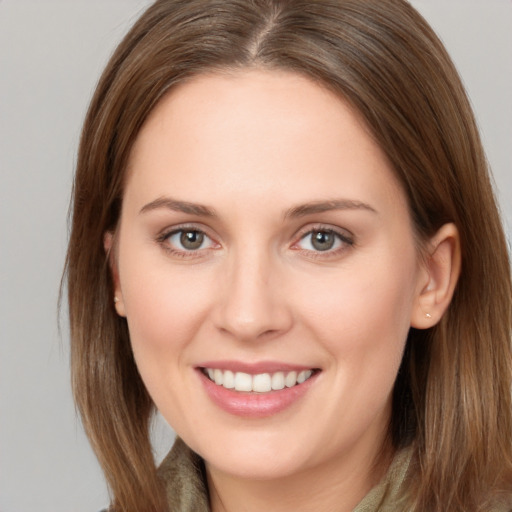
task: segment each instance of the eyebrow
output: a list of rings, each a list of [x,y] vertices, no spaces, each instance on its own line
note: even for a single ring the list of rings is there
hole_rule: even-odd
[[[198,216],[209,217],[215,216],[214,210],[206,206],[185,201],[182,201],[166,197],[161,197],[147,204],[141,209],[139,213],[145,213],[159,209],[164,209]]]
[[[285,218],[299,218],[313,214],[325,212],[333,210],[365,210],[375,214],[378,213],[373,207],[366,203],[358,201],[346,199],[332,199],[334,200],[322,201],[316,201],[296,206],[286,211]]]
[[[377,212],[373,207],[366,203],[358,201],[345,199],[335,199],[326,201],[314,201],[292,207],[285,212],[284,218],[299,218],[313,214],[325,212],[333,210],[365,210],[377,214]],[[140,210],[140,214],[145,213],[159,209],[164,209],[198,216],[209,217],[215,217],[216,215],[213,209],[204,205],[175,199],[167,197],[161,197],[147,204]]]

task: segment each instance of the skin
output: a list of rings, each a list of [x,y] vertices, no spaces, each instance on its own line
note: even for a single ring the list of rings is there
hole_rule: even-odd
[[[410,327],[427,328],[439,320],[451,297],[458,270],[456,228],[447,224],[429,243],[428,258],[420,259],[405,195],[383,153],[357,115],[345,102],[306,78],[286,72],[247,70],[233,73],[203,75],[172,91],[154,110],[138,135],[130,159],[120,222],[116,234],[106,233],[105,248],[114,247],[112,264],[118,313],[127,318],[134,355],[142,377],[158,409],[185,442],[205,459],[213,511],[352,510],[388,468],[391,454],[385,440],[390,417],[391,393]],[[245,418],[225,412],[212,402],[201,384],[196,367],[202,362],[220,360],[249,362],[278,361],[322,370],[303,397],[281,412],[264,418]],[[165,238],[167,233],[180,228],[205,232],[204,244],[194,251],[180,245],[180,234]],[[336,230],[334,249],[320,252],[312,243],[310,233],[314,230]],[[175,211],[160,201],[165,198],[206,206],[211,216],[199,211]],[[342,208],[297,213],[298,205],[343,200]]]

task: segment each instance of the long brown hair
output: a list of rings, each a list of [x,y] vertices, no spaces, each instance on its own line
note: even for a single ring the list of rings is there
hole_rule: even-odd
[[[512,299],[510,264],[484,154],[472,111],[457,73],[445,49],[423,18],[404,0],[160,0],[149,7],[115,51],[99,83],[85,121],[79,150],[74,187],[71,234],[66,265],[71,332],[73,390],[83,423],[108,480],[116,512],[167,510],[149,442],[148,426],[154,407],[133,361],[126,322],[115,314],[111,279],[103,247],[103,234],[116,229],[123,195],[124,174],[131,147],[150,111],[172,87],[206,71],[254,67],[290,70],[309,77],[338,94],[361,112],[373,137],[386,153],[405,191],[419,240],[425,240],[447,221],[457,224],[462,245],[462,271],[451,305],[438,325],[426,331],[411,329],[402,365],[395,386],[390,434],[397,449],[411,444],[414,453],[409,490],[403,498],[407,511],[485,511],[500,491],[511,493],[512,457],[511,349]]]

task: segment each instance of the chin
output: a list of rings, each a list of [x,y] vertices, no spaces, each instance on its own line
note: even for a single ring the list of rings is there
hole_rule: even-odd
[[[282,454],[274,451],[272,455],[267,454],[265,450],[265,454],[259,453],[248,453],[244,452],[236,454],[232,452],[230,456],[218,454],[207,455],[204,459],[207,466],[210,466],[223,473],[239,479],[256,480],[276,480],[285,478],[298,473],[304,469],[305,461],[300,457],[296,458],[292,455],[288,454],[284,460]]]
[[[320,451],[314,449],[314,444],[308,435],[302,434],[295,429],[294,435],[290,435],[290,430],[278,428],[276,432],[268,427],[259,431],[256,429],[222,432],[218,437],[214,436],[206,438],[204,435],[195,439],[183,439],[189,446],[204,459],[207,466],[231,477],[254,480],[269,480],[282,479],[298,473],[309,467],[315,466]]]

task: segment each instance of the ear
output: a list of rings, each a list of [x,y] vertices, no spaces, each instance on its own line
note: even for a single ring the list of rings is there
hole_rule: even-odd
[[[120,285],[119,275],[117,262],[115,254],[115,237],[114,233],[109,231],[104,234],[103,243],[113,282],[114,292],[113,302],[118,315],[125,317],[126,316],[122,292]]]
[[[449,306],[460,274],[461,260],[460,240],[458,230],[452,222],[442,226],[429,242],[418,286],[418,291],[411,317],[411,326],[420,329],[427,329],[438,323]]]

